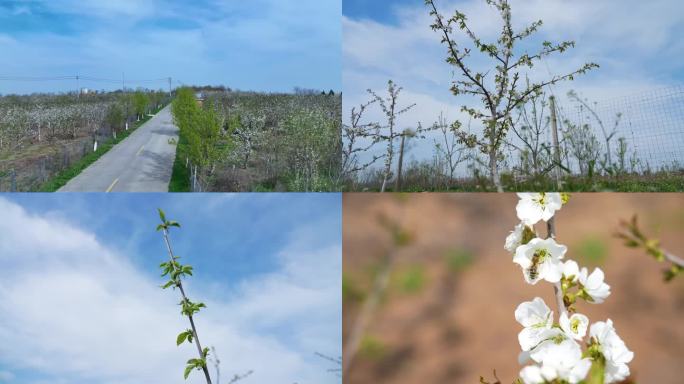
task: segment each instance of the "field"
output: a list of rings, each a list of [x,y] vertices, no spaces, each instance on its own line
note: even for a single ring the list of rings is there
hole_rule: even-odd
[[[0,97],[0,191],[39,191],[60,173],[67,173],[72,166],[78,166],[79,160],[94,152],[102,153],[102,148],[119,140],[133,129],[138,121],[145,119],[148,114],[159,110],[168,100],[166,93],[143,91],[132,93],[111,92],[107,93],[73,94],[36,94],[24,96],[11,95]]]
[[[544,191],[560,190],[570,192],[679,192],[684,191],[684,170],[665,170],[652,173],[626,173],[613,176],[609,175],[596,175],[589,177],[578,175],[564,175],[561,180],[562,187],[559,189],[555,180],[547,177],[525,178],[517,178],[514,174],[506,172],[501,175],[504,189],[507,192]],[[496,188],[487,177],[478,172],[474,177],[452,178],[446,177],[429,166],[418,163],[411,163],[405,171],[402,182],[400,192],[495,192]],[[344,190],[375,192],[379,191],[382,183],[382,175],[378,172],[367,174],[361,181],[349,181]],[[386,191],[395,191],[395,183]]]
[[[199,92],[189,89],[179,91],[172,109],[174,120],[181,130],[176,162],[170,191],[339,191],[340,131],[341,95],[337,94],[312,92],[296,94],[264,94],[213,90]]]
[[[493,369],[503,384],[513,382],[521,368],[517,360],[520,350],[517,337],[520,328],[513,313],[520,302],[539,296],[552,306],[554,294],[549,284],[526,285],[520,270],[504,247],[504,240],[518,220],[515,211],[517,200],[514,194],[407,194],[397,195],[345,194],[343,198],[343,240],[344,254],[343,277],[343,335],[345,350],[365,305],[373,296],[378,298],[376,308],[368,315],[360,346],[344,376],[347,383],[478,383],[480,376],[493,383]],[[684,280],[679,276],[670,282],[663,281],[663,272],[668,266],[657,261],[643,250],[627,248],[613,234],[619,230],[619,221],[637,214],[643,231],[650,237],[657,237],[664,248],[677,255],[684,254],[684,243],[681,236],[684,225],[683,197],[676,194],[571,194],[569,203],[556,213],[557,242],[568,246],[568,257],[589,268],[601,267],[612,293],[602,305],[581,304],[576,307],[592,321],[612,319],[618,332],[635,356],[630,365],[630,383],[678,383],[684,371],[678,359],[684,347],[684,329],[680,325],[684,309]],[[378,293],[379,282],[387,270],[386,288]]]

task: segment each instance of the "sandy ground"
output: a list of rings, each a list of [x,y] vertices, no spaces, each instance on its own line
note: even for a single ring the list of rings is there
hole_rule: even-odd
[[[518,303],[540,296],[553,308],[553,290],[547,282],[531,286],[524,282],[521,271],[502,247],[506,236],[516,223],[515,206],[518,198],[514,195],[481,194],[415,194],[411,195],[345,194],[343,207],[343,246],[345,283],[361,295],[367,293],[380,260],[393,246],[387,230],[378,224],[378,216],[383,215],[401,223],[411,234],[414,242],[395,251],[391,283],[365,334],[367,341],[354,359],[344,383],[478,383],[480,374],[490,379],[494,368],[504,384],[514,381],[519,371],[517,334],[521,329],[512,315]],[[601,266],[613,293],[603,305],[578,304],[578,311],[587,315],[592,322],[611,318],[621,336],[636,355],[631,365],[633,380],[640,383],[684,383],[684,275],[669,284],[663,282],[661,272],[664,267],[641,251],[627,248],[611,235],[618,229],[618,220],[638,214],[645,232],[661,239],[664,247],[676,254],[684,255],[684,194],[574,194],[570,202],[557,215],[557,241],[570,247],[567,256],[588,267]],[[358,315],[361,300],[348,295],[344,302],[343,338],[347,342],[352,324]],[[445,254],[459,250],[471,253],[474,261],[468,266],[456,272],[448,267]],[[403,289],[408,271],[420,270],[422,278],[418,289]],[[584,250],[598,247],[606,254],[603,259],[590,258],[603,252]]]

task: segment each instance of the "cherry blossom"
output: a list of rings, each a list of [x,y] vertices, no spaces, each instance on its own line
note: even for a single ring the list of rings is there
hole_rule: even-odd
[[[546,239],[535,238],[528,243],[520,246],[517,248],[513,259],[514,263],[519,264],[522,268],[524,277],[526,282],[533,285],[542,279],[552,283],[559,282],[562,276],[563,265],[561,261],[564,257],[567,250],[566,246],[557,244],[554,239],[550,238]]]
[[[529,351],[545,339],[545,332],[551,329],[553,322],[553,313],[541,298],[537,297],[531,301],[521,303],[515,311],[515,318],[525,328],[519,333],[518,338],[520,345],[523,351]]]
[[[598,348],[598,352],[604,357],[606,363],[605,372],[605,383],[610,383],[622,381],[628,377],[630,373],[629,367],[626,365],[634,358],[634,353],[627,348],[623,340],[617,334],[612,321],[609,319],[605,322],[600,321],[593,324],[590,329],[590,336],[592,340]]]
[[[572,316],[568,317],[567,313],[563,312],[560,316],[559,320],[559,324],[561,328],[565,333],[567,335],[579,341],[583,339],[586,334],[589,323],[589,319],[584,315],[577,313],[573,314]]]
[[[562,273],[564,278],[568,280],[573,282],[577,281],[579,277],[580,271],[578,264],[573,260],[567,260],[563,265]]]
[[[561,209],[562,203],[562,198],[560,193],[518,193],[519,201],[516,208],[518,218],[523,222],[529,225],[533,225],[540,221],[540,220],[547,221],[554,215],[555,211]]]
[[[586,268],[582,268],[579,274],[578,280],[582,287],[582,292],[589,303],[600,304],[610,295],[610,286],[604,282],[604,273],[600,268],[596,268],[589,276]]]
[[[591,360],[588,358],[582,358],[582,351],[580,346],[575,342],[571,340],[565,340],[559,343],[551,345],[547,350],[541,362],[542,372],[548,372],[546,375],[548,380],[559,379],[564,380],[573,384],[577,383],[585,378],[591,366]],[[548,373],[554,373],[550,376]]]

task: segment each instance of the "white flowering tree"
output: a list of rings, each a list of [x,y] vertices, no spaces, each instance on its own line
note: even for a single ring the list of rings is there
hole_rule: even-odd
[[[567,247],[556,242],[554,215],[568,200],[567,195],[558,193],[518,193],[519,199],[516,210],[520,222],[506,239],[504,248],[513,254],[513,262],[521,267],[524,280],[531,286],[543,281],[551,284],[555,293],[558,318],[554,318],[554,311],[539,297],[520,304],[515,311],[515,318],[523,328],[518,336],[521,351],[519,362],[526,365],[520,372],[520,378],[515,382],[527,384],[573,384],[578,383],[593,384],[614,383],[626,379],[630,373],[628,364],[634,356],[617,333],[610,319],[591,324],[587,316],[577,312],[576,305],[580,302],[600,305],[610,294],[610,286],[604,282],[604,272],[598,267],[590,274],[586,268],[580,268],[575,261],[565,259]],[[535,227],[540,221],[547,224],[547,234],[545,238],[540,237]]]

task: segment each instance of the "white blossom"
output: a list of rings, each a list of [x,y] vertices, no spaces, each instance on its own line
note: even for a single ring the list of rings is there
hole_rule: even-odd
[[[596,268],[589,276],[586,268],[582,268],[578,276],[579,281],[582,286],[584,291],[590,298],[589,302],[597,304],[602,303],[610,294],[610,286],[604,282],[604,273],[600,268]]]
[[[531,301],[522,303],[515,309],[515,319],[525,328],[518,334],[518,340],[523,351],[529,351],[545,339],[545,332],[551,328],[553,324],[553,313],[541,298],[537,297]]]
[[[567,250],[566,246],[557,244],[554,239],[550,238],[546,239],[535,238],[528,243],[517,248],[512,262],[521,265],[526,282],[533,285],[542,279],[552,283],[560,281],[562,275],[563,265],[560,260],[563,259]]]
[[[633,351],[628,350],[623,340],[617,334],[612,322],[609,318],[606,322],[597,322],[591,325],[590,332],[590,336],[594,342],[598,343],[598,349],[605,359],[606,363],[605,372],[605,384],[622,381],[629,376],[630,371],[627,365],[633,359],[634,355]]]
[[[560,193],[518,193],[519,201],[516,208],[518,218],[523,222],[529,225],[533,225],[542,220],[547,221],[554,215],[555,211],[561,209],[562,203],[562,199]]]
[[[562,273],[564,278],[565,278],[573,282],[578,280],[580,272],[578,264],[573,260],[568,260],[564,263]]]
[[[576,313],[569,317],[564,311],[560,316],[559,320],[559,324],[561,328],[567,335],[576,340],[580,341],[585,337],[589,324],[588,317],[582,314]]]
[[[581,347],[575,342],[569,339],[564,340],[559,342],[549,341],[546,345],[543,358],[539,360],[540,365],[533,365],[523,368],[520,373],[520,377],[525,384],[539,384],[558,379],[560,379],[572,384],[576,384],[585,378],[591,366],[591,359],[582,357]]]
[[[514,253],[517,247],[521,245],[523,237],[523,233],[525,229],[526,225],[523,223],[519,223],[521,224],[516,225],[514,229],[507,237],[505,241],[504,249],[512,253]]]
[[[571,340],[566,340],[562,342],[553,345],[549,348],[542,361],[542,372],[553,370],[557,378],[567,381],[572,384],[577,383],[585,378],[591,366],[591,360],[588,358],[582,358],[582,351],[580,346],[575,342]]]
[[[577,344],[559,328],[551,328],[542,331],[539,336],[541,340],[539,343],[530,350],[530,358],[537,363],[543,362],[547,355],[555,346],[567,341]]]
[[[546,379],[542,373],[541,367],[534,365],[524,367],[521,371],[519,375],[522,380],[524,384],[542,384],[546,382]]]

